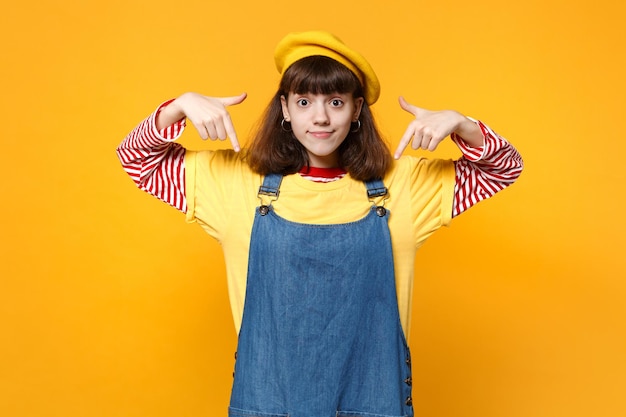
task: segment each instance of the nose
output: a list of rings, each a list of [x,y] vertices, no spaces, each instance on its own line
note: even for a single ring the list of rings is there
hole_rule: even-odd
[[[315,108],[314,119],[314,123],[320,125],[325,125],[329,123],[329,119],[328,112],[324,103],[318,103],[318,104]]]

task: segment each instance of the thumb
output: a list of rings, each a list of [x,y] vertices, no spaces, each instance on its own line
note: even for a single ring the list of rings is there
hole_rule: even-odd
[[[413,115],[417,117],[418,113],[421,109],[407,102],[404,98],[404,97],[400,96],[399,99],[399,103],[402,109]]]
[[[223,97],[219,99],[224,106],[229,106],[236,105],[241,103],[246,99],[247,95],[245,92],[237,96]]]

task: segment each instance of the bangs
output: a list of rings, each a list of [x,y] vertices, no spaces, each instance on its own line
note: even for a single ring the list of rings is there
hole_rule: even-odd
[[[343,94],[350,93],[355,97],[359,97],[363,95],[361,85],[357,77],[346,67],[342,64],[328,57],[322,56],[310,56],[297,61],[286,70],[281,81],[281,91],[285,93],[308,94],[327,94],[338,93]]]

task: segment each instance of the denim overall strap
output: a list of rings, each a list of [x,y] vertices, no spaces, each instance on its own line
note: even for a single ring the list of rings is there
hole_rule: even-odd
[[[374,180],[365,182],[367,190],[368,198],[373,199],[371,198],[386,196],[388,191],[380,179]]]
[[[264,180],[262,184],[259,188],[258,196],[265,195],[273,197],[278,198],[280,185],[282,181],[283,176],[279,174],[269,174],[264,177]]]
[[[374,206],[364,218],[350,223],[331,225],[316,225],[296,223],[283,219],[270,205],[265,212],[257,208],[251,236],[245,304],[229,411],[231,417],[268,417],[279,416],[302,417],[400,417],[412,416],[410,356],[399,319],[388,219],[391,213]],[[275,178],[266,178],[262,188],[273,189]],[[381,183],[374,183],[368,189],[380,191],[385,186]]]

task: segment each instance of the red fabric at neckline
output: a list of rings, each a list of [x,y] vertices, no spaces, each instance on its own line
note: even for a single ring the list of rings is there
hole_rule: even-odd
[[[345,170],[341,168],[330,168],[308,167],[306,166],[301,169],[299,173],[303,175],[315,177],[328,178],[335,178],[340,176],[346,174]]]

